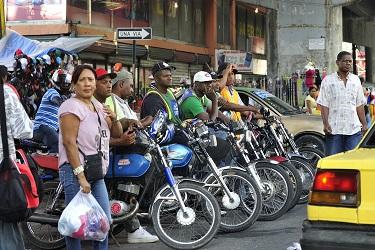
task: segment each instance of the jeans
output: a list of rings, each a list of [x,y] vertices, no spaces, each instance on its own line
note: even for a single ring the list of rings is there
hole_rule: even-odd
[[[60,180],[63,185],[65,193],[65,205],[67,205],[74,197],[80,189],[80,184],[79,186],[78,180],[74,174],[70,164],[63,164],[60,168],[59,172]],[[111,224],[111,218],[109,200],[108,194],[104,180],[102,179],[91,183],[91,191],[93,195],[96,199],[106,214]],[[69,237],[65,237],[66,245],[67,250],[81,250],[81,240]],[[97,241],[93,241],[92,244],[94,250],[108,250],[108,235],[105,240],[101,242]]]
[[[52,128],[46,125],[40,125],[39,128],[34,130],[34,139],[42,142],[49,147],[49,152],[52,153],[58,153],[58,132]]]
[[[21,250],[25,249],[24,246],[24,241],[23,241],[21,232],[17,224],[18,223],[10,223],[4,222],[0,220],[0,248],[1,250],[6,249],[6,250],[10,249]]]
[[[352,135],[342,135],[338,134],[332,135],[326,135],[326,156],[327,156],[343,152],[354,149],[358,144],[362,137],[361,131]]]

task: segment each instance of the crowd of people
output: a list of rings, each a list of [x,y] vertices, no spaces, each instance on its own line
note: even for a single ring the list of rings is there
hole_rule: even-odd
[[[9,117],[8,131],[12,131],[8,139],[32,137],[47,144],[52,153],[58,153],[59,161],[59,176],[65,191],[65,201],[67,205],[80,190],[86,193],[91,191],[111,222],[111,218],[108,195],[104,179],[108,168],[109,152],[112,147],[121,147],[126,150],[131,150],[136,140],[135,126],[141,128],[149,125],[158,111],[163,110],[167,113],[169,122],[178,125],[184,120],[196,118],[206,121],[214,121],[219,119],[226,123],[246,119],[261,118],[260,111],[251,105],[245,105],[234,88],[236,69],[234,65],[227,63],[220,65],[217,72],[200,71],[195,74],[191,86],[185,90],[177,100],[171,90],[174,67],[165,62],[158,62],[152,67],[153,84],[143,100],[139,117],[129,106],[127,99],[133,95],[133,75],[119,66],[110,73],[101,68],[94,69],[88,65],[77,65],[72,74],[65,70],[59,69],[51,76],[52,86],[43,96],[33,124],[27,116],[14,90],[6,86],[6,105]],[[351,65],[351,55],[342,51],[337,57],[338,72],[324,78],[320,87],[314,85],[309,88],[309,95],[305,102],[307,112],[312,113],[320,108],[327,140],[328,155],[353,148],[363,132],[367,130],[363,106],[364,102],[364,94],[358,77],[349,72]],[[157,237],[147,232],[140,224],[136,215],[124,225],[128,233],[128,242],[133,243],[158,241]],[[224,135],[217,132],[217,145],[206,149],[215,161],[225,161],[230,150]],[[0,222],[0,244],[4,244],[4,235],[8,235],[7,244],[20,244],[20,234],[15,226]],[[80,249],[80,240],[66,236],[67,249]],[[187,145],[188,140],[183,133],[176,132],[171,142]],[[108,237],[103,242],[93,242],[94,249],[108,249]],[[88,162],[92,168],[90,175],[85,175],[85,166]],[[3,81],[7,82],[7,75],[0,71]],[[23,119],[23,126],[11,121]],[[10,143],[12,152],[14,157],[14,144]]]

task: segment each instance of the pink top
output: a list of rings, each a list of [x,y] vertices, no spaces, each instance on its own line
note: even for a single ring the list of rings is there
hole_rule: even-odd
[[[101,126],[99,125],[97,113],[89,109],[89,107],[74,97],[72,97],[64,102],[60,107],[58,113],[59,118],[67,114],[73,114],[79,118],[80,122],[77,140],[77,144],[81,151],[86,155],[92,155],[98,153],[100,134],[101,132],[101,150],[103,153],[102,165],[104,175],[107,171],[109,162],[109,143],[110,133],[108,125],[105,120],[105,116],[102,104],[95,100],[91,100],[100,116]],[[59,133],[59,166],[68,162],[68,160],[61,133]],[[83,166],[84,163],[83,154],[79,153],[80,161]]]
[[[305,83],[308,88],[313,87],[314,83],[315,71],[314,69],[311,69],[306,71],[306,76]]]

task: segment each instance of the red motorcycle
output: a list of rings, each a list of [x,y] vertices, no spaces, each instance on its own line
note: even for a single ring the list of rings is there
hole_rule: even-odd
[[[46,214],[55,215],[60,215],[65,206],[64,203],[64,194],[62,186],[59,181],[58,168],[58,156],[55,154],[48,154],[48,147],[38,142],[31,140],[21,140],[16,143],[17,164],[24,164],[30,167],[38,168],[38,173],[40,178],[43,182],[43,197],[38,208],[28,220],[27,222],[22,222],[21,225],[25,241],[42,249],[51,249],[50,246],[53,245],[55,250],[64,247],[65,243],[64,239],[57,230],[57,224],[53,225]]]

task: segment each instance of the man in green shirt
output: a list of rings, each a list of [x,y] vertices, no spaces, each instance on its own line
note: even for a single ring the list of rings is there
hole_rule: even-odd
[[[179,101],[181,111],[183,120],[189,119],[198,118],[204,121],[209,120],[215,121],[218,117],[226,122],[228,119],[218,111],[218,100],[219,98],[216,94],[212,86],[213,79],[210,73],[204,71],[200,71],[194,75],[194,79],[193,80],[194,84],[192,89],[187,89],[184,93]]]
[[[210,120],[211,121],[215,121],[218,117],[222,119],[226,122],[228,120],[222,113],[218,111],[218,98],[214,90],[211,85],[213,80],[209,72],[201,71],[194,75],[193,81],[194,83],[192,89],[187,89],[182,96],[179,101],[181,111],[183,119],[184,120],[197,118],[204,121]],[[212,131],[217,137],[217,147],[211,147],[207,148],[208,152],[214,159],[216,161],[224,160],[226,155],[230,150],[230,146],[226,140],[226,133],[221,133],[221,131]]]

